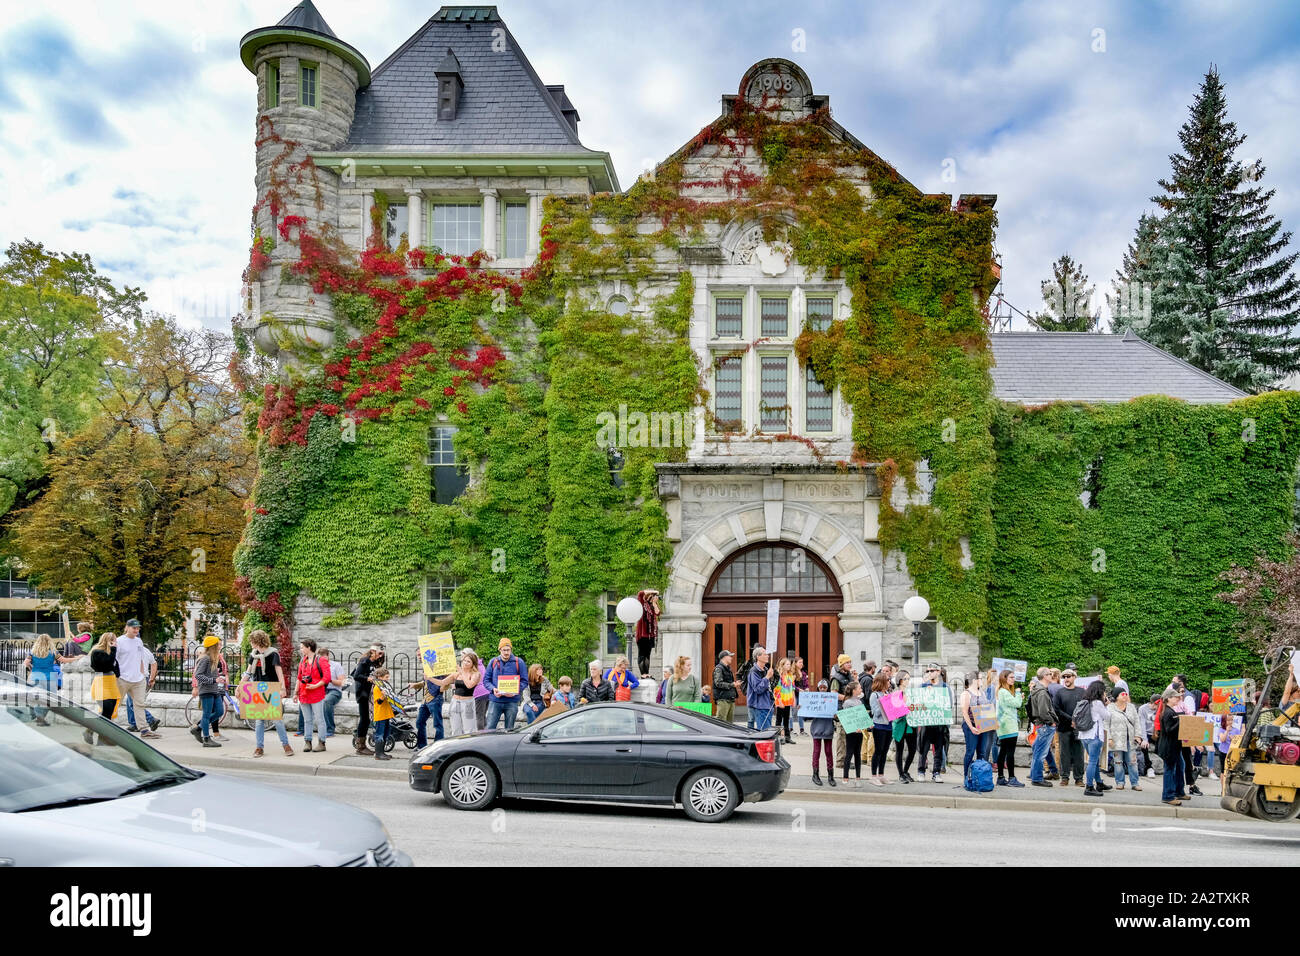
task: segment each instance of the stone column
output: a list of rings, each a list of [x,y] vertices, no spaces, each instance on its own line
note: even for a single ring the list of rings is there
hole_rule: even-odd
[[[406,192],[408,209],[408,231],[409,247],[413,249],[422,247],[425,243],[421,211],[421,203],[422,191],[417,188],[408,188]]]
[[[361,193],[360,214],[360,239],[358,245],[358,250],[365,250],[371,234],[371,211],[374,204],[374,194],[372,190],[366,190]]]
[[[483,197],[483,247],[489,257],[494,259],[498,257],[497,227],[498,215],[498,191],[494,188],[481,188],[480,192]]]
[[[532,259],[537,256],[540,246],[540,231],[542,220],[542,205],[543,197],[547,194],[545,190],[537,189],[530,189],[526,191],[529,197],[528,208],[528,233],[527,256]]]

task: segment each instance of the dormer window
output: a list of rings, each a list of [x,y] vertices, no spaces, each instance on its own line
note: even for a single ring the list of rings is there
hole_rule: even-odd
[[[449,47],[445,56],[435,71],[438,81],[438,93],[437,120],[442,121],[451,121],[457,118],[460,95],[464,88],[459,62]]]

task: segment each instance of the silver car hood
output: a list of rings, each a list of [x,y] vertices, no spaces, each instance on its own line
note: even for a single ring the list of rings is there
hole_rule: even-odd
[[[178,865],[337,866],[355,862],[388,840],[377,817],[370,812],[327,799],[251,783],[218,774],[206,774],[196,780],[96,804],[26,813],[0,813],[0,856],[18,865]]]

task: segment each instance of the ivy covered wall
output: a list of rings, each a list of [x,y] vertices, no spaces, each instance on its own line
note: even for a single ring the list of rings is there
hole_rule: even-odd
[[[993,495],[993,519],[997,538],[990,587],[990,636],[1005,657],[1028,659],[1031,668],[1077,662],[1083,674],[1101,672],[1110,664],[1119,665],[1136,691],[1161,691],[1175,673],[1185,672],[1202,689],[1213,679],[1253,672],[1259,663],[1235,635],[1236,610],[1215,597],[1227,588],[1218,576],[1232,564],[1248,564],[1260,550],[1277,557],[1283,549],[1283,535],[1292,527],[1296,463],[1300,455],[1300,392],[1274,392],[1222,405],[1195,406],[1158,396],[1105,407],[1000,408],[993,423],[998,473]],[[1099,599],[1101,632],[1091,647],[1082,644],[1081,610],[1094,594]],[[1081,501],[1087,475],[1088,507]]]

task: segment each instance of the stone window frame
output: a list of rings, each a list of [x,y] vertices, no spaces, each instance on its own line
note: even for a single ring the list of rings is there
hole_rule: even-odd
[[[746,340],[747,322],[747,290],[740,288],[730,289],[726,288],[710,289],[708,324],[708,340],[714,342],[731,342],[742,341]],[[741,305],[740,318],[740,330],[735,334],[720,335],[718,331],[717,311],[718,301],[723,299],[730,300],[739,300]]]
[[[930,617],[920,622],[922,629],[922,647],[920,655],[921,661],[915,663],[918,665],[925,661],[943,661],[943,627],[937,618]],[[934,625],[934,651],[925,650],[926,637],[924,632],[927,625]],[[913,680],[919,680],[922,675],[914,673]]]
[[[712,350],[710,366],[710,380],[713,404],[714,430],[716,434],[742,432],[746,429],[745,408],[745,364],[743,356],[734,354],[723,349]],[[718,387],[719,362],[734,362],[739,372],[739,388],[740,398],[739,413],[736,418],[721,419],[718,414],[719,385]],[[731,428],[720,427],[719,422],[733,423]]]
[[[794,426],[795,405],[792,399],[791,381],[792,377],[792,368],[798,368],[798,363],[791,348],[776,348],[760,347],[756,352],[756,362],[759,380],[756,394],[757,402],[755,406],[756,424],[758,432],[762,434],[790,434]],[[785,389],[784,426],[777,429],[769,428],[765,420],[764,411],[765,407],[763,394],[764,380],[763,376],[764,364],[766,359],[780,359],[784,361],[785,369]],[[782,406],[771,406],[775,409]]]
[[[787,343],[797,337],[796,323],[792,308],[793,302],[792,289],[776,287],[773,291],[761,285],[755,286],[757,311],[756,319],[757,337],[772,342]],[[785,332],[781,334],[769,333],[763,328],[763,319],[764,303],[769,301],[785,303]]]
[[[425,577],[422,590],[422,617],[426,632],[431,629],[433,624],[451,620],[453,616],[452,599],[453,592],[464,582],[450,575],[430,574]]]
[[[801,384],[803,391],[803,434],[812,435],[832,435],[836,434],[840,425],[839,416],[836,408],[837,404],[835,399],[836,389],[827,390],[815,378],[811,366],[803,368],[803,380]],[[813,428],[810,423],[809,413],[810,403],[810,389],[814,383],[823,391],[830,403],[830,424],[828,428]]]
[[[298,105],[304,107],[318,109],[320,100],[319,85],[320,78],[319,63],[311,61],[300,60],[298,74],[299,101]],[[310,84],[311,102],[307,102],[308,86],[308,78],[310,74]]]
[[[499,258],[512,261],[526,259],[528,255],[528,246],[530,218],[527,198],[501,197],[499,203],[497,236],[499,249],[494,252]],[[517,254],[511,254],[510,241],[508,230],[508,211],[512,208],[522,210],[522,232],[516,239],[519,244]]]

